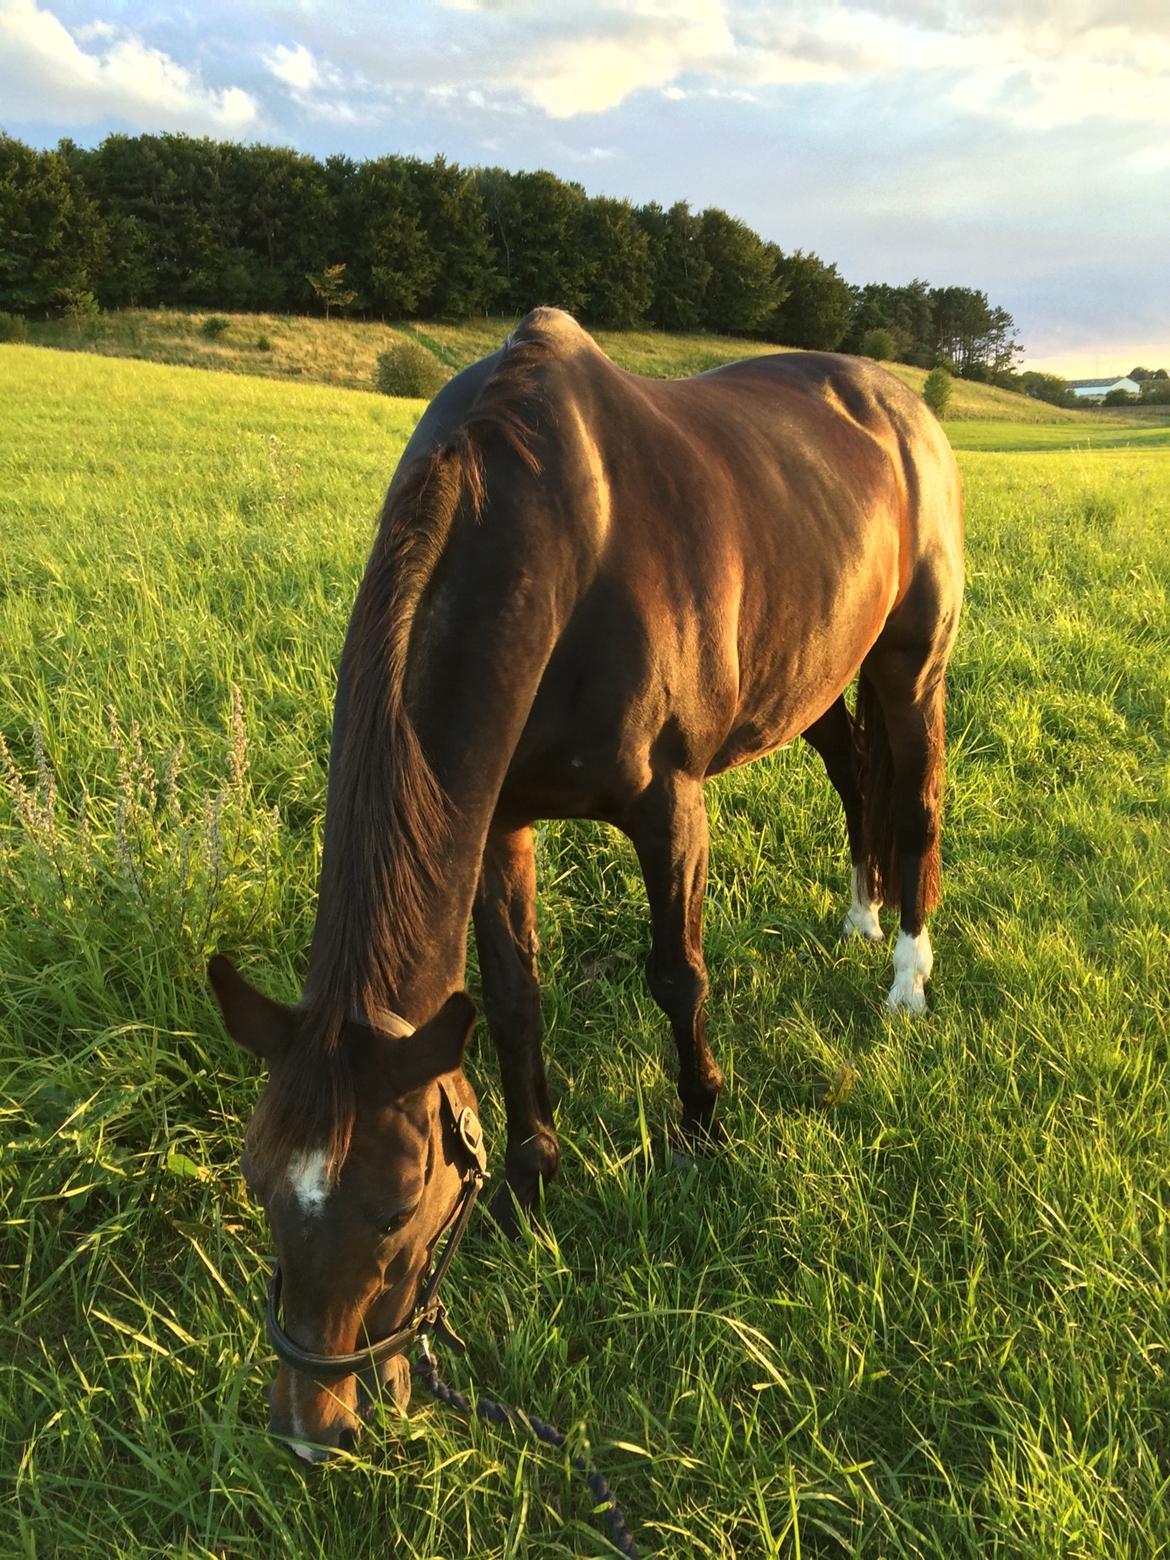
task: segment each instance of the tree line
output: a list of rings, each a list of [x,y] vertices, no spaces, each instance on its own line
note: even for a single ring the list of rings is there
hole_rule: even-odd
[[[0,135],[0,309],[37,317],[79,307],[167,306],[303,313],[338,307],[365,317],[459,319],[494,312],[524,312],[536,302],[558,304],[594,326],[648,325],[670,331],[708,330],[816,349],[857,351],[986,378],[1009,372],[1017,350],[1012,317],[974,289],[927,285],[850,287],[834,265],[803,249],[785,252],[718,207],[694,212],[687,203],[631,205],[544,172],[517,172],[391,155],[359,161],[338,154],[323,160],[283,147],[168,135],[110,135],[92,149],[65,140],[44,151]]]

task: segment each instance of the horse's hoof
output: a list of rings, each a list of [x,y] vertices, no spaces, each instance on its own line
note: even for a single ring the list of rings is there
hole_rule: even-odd
[[[843,927],[843,937],[848,938],[859,937],[869,942],[878,943],[884,941],[885,937],[876,911],[868,907],[853,907],[847,912]]]
[[[710,1114],[701,1117],[684,1115],[679,1125],[678,1133],[681,1146],[690,1151],[697,1152],[712,1151],[724,1147],[729,1140],[726,1128],[720,1119]]]
[[[926,1012],[925,984],[933,969],[933,954],[928,933],[924,927],[916,936],[900,930],[893,954],[894,981],[887,998],[887,1007],[891,1012],[904,1011],[919,1014]]]
[[[878,913],[881,907],[880,901],[872,899],[865,883],[862,869],[854,865],[852,877],[851,902],[844,921],[843,933],[846,938],[857,936],[872,942],[882,942],[884,938]]]
[[[523,1229],[521,1214],[529,1221],[534,1217],[537,1199],[525,1197],[505,1181],[488,1203],[486,1211],[490,1219],[504,1236],[513,1243],[520,1239]]]
[[[895,981],[886,999],[886,1007],[891,1013],[907,1012],[918,1015],[928,1011],[923,982],[913,978],[904,981],[900,976]]]

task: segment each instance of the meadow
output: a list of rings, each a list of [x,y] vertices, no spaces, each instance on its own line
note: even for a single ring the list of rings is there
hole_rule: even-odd
[[[1170,1096],[1170,437],[1151,428],[1104,448],[1071,424],[954,423],[967,495],[970,589],[952,674],[943,905],[935,918],[931,1013],[914,1023],[884,1013],[889,950],[840,941],[848,874],[839,807],[813,754],[798,745],[709,786],[713,849],[706,924],[712,1040],[728,1075],[725,1150],[694,1158],[673,1145],[673,1048],[641,975],[647,920],[632,851],[601,826],[547,825],[539,841],[546,1048],[565,1156],[540,1226],[512,1246],[479,1220],[455,1261],[448,1299],[470,1352],[445,1366],[455,1384],[514,1400],[568,1428],[617,1489],[644,1556],[1140,1559],[1170,1554]],[[258,1070],[224,1035],[203,976],[208,952],[225,947],[265,990],[295,1001],[312,923],[335,658],[385,482],[421,407],[372,395],[22,347],[0,348],[0,1112],[0,1554],[46,1556],[600,1557],[613,1553],[561,1457],[416,1399],[406,1421],[383,1409],[353,1456],[313,1472],[266,1438],[265,1226],[247,1201],[236,1164]],[[494,1058],[481,1031],[469,1064],[498,1163],[504,1129]]]

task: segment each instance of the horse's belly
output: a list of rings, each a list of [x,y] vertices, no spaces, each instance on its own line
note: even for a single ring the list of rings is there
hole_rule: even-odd
[[[794,697],[789,693],[751,711],[739,711],[734,725],[708,765],[705,773],[708,778],[761,757],[785,745],[812,725],[833,703],[848,684],[852,673]]]
[[[804,603],[799,630],[784,611],[761,616],[742,641],[740,651],[740,691],[737,709],[726,735],[706,770],[708,777],[762,756],[793,740],[817,720],[846,689],[884,626],[896,588],[896,572],[891,565],[870,570],[864,588],[847,590],[823,602],[819,611]]]

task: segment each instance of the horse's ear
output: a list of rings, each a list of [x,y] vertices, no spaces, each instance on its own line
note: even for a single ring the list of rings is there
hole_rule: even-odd
[[[476,1011],[474,1003],[466,992],[460,991],[450,996],[435,1016],[410,1035],[394,1040],[389,1063],[390,1082],[396,1094],[405,1095],[461,1067],[467,1044],[474,1026]]]
[[[292,1037],[295,1019],[291,1009],[265,996],[244,979],[226,956],[217,953],[208,963],[208,977],[228,1031],[232,1038],[247,1051],[272,1063],[285,1051]]]

